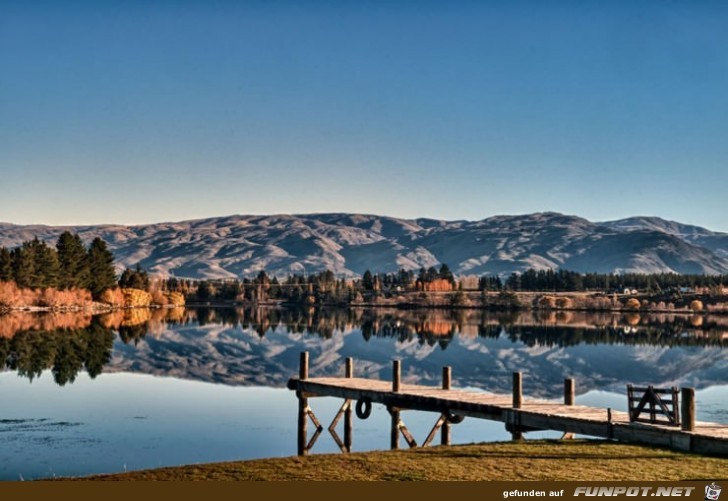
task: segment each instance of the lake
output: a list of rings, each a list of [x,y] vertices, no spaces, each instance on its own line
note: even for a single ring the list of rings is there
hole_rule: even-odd
[[[439,385],[442,365],[453,367],[453,387],[510,394],[511,372],[523,371],[525,397],[562,399],[564,377],[576,378],[577,403],[626,410],[626,383],[695,387],[698,419],[728,423],[728,318],[717,316],[557,313],[492,314],[478,311],[213,309],[190,308],[173,310],[132,310],[97,316],[78,314],[15,314],[0,316],[0,358],[5,364],[0,376],[0,479],[12,480],[81,475],[193,463],[295,455],[297,399],[284,385],[297,371],[300,351],[310,351],[310,376],[343,375],[345,357],[355,358],[355,375],[390,380],[391,360],[401,358],[403,382]],[[358,451],[389,448],[389,416],[382,406],[375,405],[369,420],[354,419],[353,450]],[[453,444],[511,439],[503,424],[469,418],[451,428]],[[434,413],[406,412],[402,418],[420,444],[438,417]],[[326,428],[342,402],[325,398],[309,402]],[[313,453],[339,451],[326,430],[315,445]],[[526,433],[526,438],[560,436],[552,432]]]

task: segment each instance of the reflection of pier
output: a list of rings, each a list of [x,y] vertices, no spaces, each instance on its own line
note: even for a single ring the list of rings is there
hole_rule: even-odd
[[[626,442],[666,446],[680,450],[728,456],[728,425],[695,421],[694,391],[690,388],[683,389],[682,424],[678,426],[632,422],[628,413],[574,404],[574,379],[565,380],[564,403],[523,399],[521,373],[513,373],[513,395],[500,395],[450,389],[450,368],[443,368],[443,388],[400,383],[401,366],[399,360],[394,361],[392,382],[353,377],[353,361],[347,358],[345,378],[308,378],[308,352],[301,353],[299,378],[289,379],[288,388],[295,391],[299,400],[298,425],[298,455],[307,455],[323,429],[308,403],[310,397],[334,397],[344,399],[344,404],[328,428],[343,452],[350,452],[352,443],[352,406],[356,400],[356,415],[365,420],[369,415],[372,403],[385,405],[391,417],[391,449],[398,449],[400,433],[411,448],[418,445],[401,419],[401,411],[412,410],[435,412],[441,414],[422,446],[427,446],[441,429],[443,445],[450,445],[450,425],[458,423],[465,417],[484,419],[504,422],[514,439],[520,439],[525,432],[548,430],[564,432],[566,438],[574,433]],[[343,414],[345,418],[345,439],[343,443],[334,430]],[[306,433],[309,418],[317,429],[309,441]]]

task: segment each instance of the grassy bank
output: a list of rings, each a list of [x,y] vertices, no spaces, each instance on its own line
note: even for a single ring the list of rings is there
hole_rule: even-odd
[[[530,441],[493,443],[397,451],[378,451],[366,453],[313,455],[305,458],[292,457],[173,467],[86,478],[96,480],[593,480],[637,480],[641,481],[674,480],[719,480],[728,478],[728,458],[717,458],[677,452],[665,449],[608,442],[607,441]]]

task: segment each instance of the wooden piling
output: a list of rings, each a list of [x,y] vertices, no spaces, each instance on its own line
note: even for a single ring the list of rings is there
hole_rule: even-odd
[[[522,388],[522,372],[513,372],[512,405],[514,409],[521,409],[523,399]],[[516,423],[514,421],[511,425],[511,434],[513,440],[519,440],[523,438],[523,434]],[[513,415],[515,419],[518,414],[514,411]]]
[[[566,405],[573,406],[575,403],[575,382],[573,378],[565,378],[564,381],[564,404]]]
[[[298,416],[297,439],[297,450],[298,456],[304,456],[308,454],[307,443],[308,402],[308,400],[302,391],[297,391],[298,401]],[[300,356],[299,377],[302,381],[308,379],[308,366],[309,356],[308,352],[301,352]]]
[[[564,378],[564,405],[571,406],[575,405],[575,384],[573,378]],[[574,433],[567,431],[561,437],[562,440],[569,440],[574,438]]]
[[[306,429],[308,424],[308,398],[305,397],[302,391],[297,391],[298,399],[298,456],[304,456],[308,454],[307,444],[308,434]],[[300,364],[298,370],[298,375],[301,380],[305,380],[308,379],[308,352],[302,350],[300,360],[299,358]]]
[[[397,408],[390,408],[389,410],[391,417],[391,424],[390,445],[392,450],[399,449],[399,436],[400,410]]]
[[[513,403],[512,407],[516,409],[520,409],[522,405],[523,398],[522,389],[522,372],[513,372],[513,386],[512,390],[513,396]]]
[[[308,379],[309,371],[309,353],[304,351],[300,353],[299,377],[299,379],[304,380]]]
[[[691,432],[695,430],[695,388],[682,388],[681,417],[681,427],[683,431],[689,431]]]
[[[350,400],[344,415],[345,419],[344,424],[344,444],[347,452],[352,452],[353,418],[352,405]],[[347,357],[345,365],[345,378],[353,378],[353,358]]]
[[[299,394],[298,401],[298,421],[297,444],[297,450],[298,456],[303,456],[307,455],[307,419],[308,399]]]
[[[393,372],[392,387],[392,391],[396,393],[400,391],[401,369],[401,360],[393,360]]]
[[[445,419],[442,425],[441,430],[441,445],[451,445],[451,426],[449,422]],[[444,366],[442,370],[442,390],[451,390],[452,371],[450,366]]]

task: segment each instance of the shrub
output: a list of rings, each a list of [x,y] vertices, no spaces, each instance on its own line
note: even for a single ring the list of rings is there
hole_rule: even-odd
[[[184,295],[178,292],[167,292],[166,296],[168,304],[180,307],[185,305],[185,300]]]
[[[551,309],[555,308],[556,304],[556,300],[557,299],[552,296],[541,296],[543,297],[539,298],[538,303],[537,303],[540,308],[547,309]]]
[[[702,301],[695,299],[697,300],[693,300],[690,304],[690,309],[694,312],[698,312],[703,311],[704,307]]]
[[[625,304],[625,308],[632,310],[639,310],[641,306],[641,302],[636,298],[630,298]]]
[[[148,292],[140,289],[128,288],[122,288],[121,291],[124,298],[124,306],[133,308],[142,307],[149,307],[152,303],[152,295]]]

